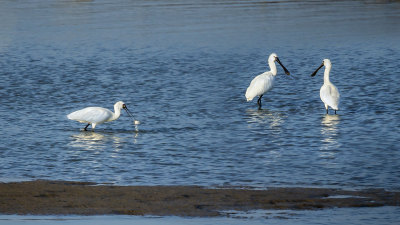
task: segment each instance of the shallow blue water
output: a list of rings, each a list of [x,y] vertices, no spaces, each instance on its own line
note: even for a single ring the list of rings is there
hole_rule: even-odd
[[[52,1],[38,0],[26,2],[2,1],[0,7],[0,116],[1,133],[0,152],[0,181],[48,179],[103,182],[121,185],[233,185],[260,188],[271,186],[304,186],[354,188],[380,187],[400,191],[400,88],[399,84],[400,64],[400,28],[400,4],[395,2],[379,4],[373,1],[328,2],[302,1],[261,2],[257,1],[112,1]],[[82,132],[84,125],[67,119],[67,113],[88,106],[100,106],[112,109],[114,103],[122,99],[142,124],[136,127],[125,113],[115,122],[99,125],[94,132]],[[279,66],[275,88],[263,97],[263,110],[257,110],[256,101],[248,103],[243,95],[253,77],[267,70],[267,57],[275,51],[292,75],[287,77]],[[319,89],[323,81],[323,71],[313,78],[309,75],[321,64],[323,58],[330,58],[332,62],[331,80],[342,94],[339,115],[325,115],[324,105],[319,98]]]
[[[307,211],[277,210],[262,210],[246,212],[231,212],[230,216],[226,217],[206,218],[190,218],[170,217],[144,216],[29,216],[7,215],[0,215],[0,224],[14,225],[27,224],[35,225],[54,224],[72,224],[76,225],[83,224],[98,224],[96,225],[109,224],[121,225],[130,224],[142,224],[146,225],[161,224],[171,225],[184,224],[203,224],[201,225],[209,224],[213,225],[228,224],[234,225],[239,224],[253,224],[290,225],[294,224],[299,225],[318,224],[343,225],[341,224],[356,225],[374,224],[387,225],[398,224],[400,221],[398,217],[399,207],[379,207],[375,208],[366,208],[334,209]]]

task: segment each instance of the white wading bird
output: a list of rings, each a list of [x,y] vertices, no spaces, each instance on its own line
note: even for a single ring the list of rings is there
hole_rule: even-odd
[[[107,122],[113,121],[119,118],[121,114],[121,109],[125,109],[129,116],[133,118],[133,116],[128,109],[124,103],[124,102],[120,101],[116,103],[115,102],[114,109],[115,113],[105,108],[99,107],[88,107],[71,113],[67,115],[68,119],[77,121],[81,123],[87,123],[86,127],[84,129],[86,132],[88,126],[91,125],[93,130],[95,129],[96,125],[101,124]],[[134,119],[135,123],[136,125],[136,121]]]
[[[252,101],[255,96],[259,96],[257,103],[258,103],[259,109],[261,109],[261,98],[264,96],[262,95],[270,90],[271,90],[274,84],[276,73],[277,75],[277,69],[275,63],[276,60],[282,67],[287,75],[290,75],[290,72],[283,66],[278,57],[275,53],[273,53],[269,56],[268,60],[268,63],[271,70],[263,73],[255,77],[251,82],[245,94],[247,101]]]
[[[313,77],[317,74],[318,70],[324,66],[325,66],[324,77],[324,82],[320,90],[320,97],[325,106],[326,112],[328,115],[328,106],[335,110],[335,115],[337,110],[339,110],[338,105],[339,105],[340,95],[338,90],[335,85],[331,83],[329,79],[329,75],[331,68],[331,63],[329,59],[324,59],[321,65],[313,72],[311,76]]]

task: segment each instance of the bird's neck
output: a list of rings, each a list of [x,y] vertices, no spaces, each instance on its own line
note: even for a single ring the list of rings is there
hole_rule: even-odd
[[[277,73],[277,69],[276,65],[274,61],[269,61],[269,66],[271,70],[272,75],[274,75],[274,77]]]
[[[324,76],[324,83],[326,84],[330,83],[329,75],[330,71],[331,68],[327,67],[325,67]]]
[[[114,114],[112,118],[109,120],[111,121],[115,120],[119,118],[121,114],[121,109],[117,107],[114,107]]]

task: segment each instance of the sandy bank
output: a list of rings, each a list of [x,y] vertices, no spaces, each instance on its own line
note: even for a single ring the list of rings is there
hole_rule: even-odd
[[[353,191],[346,191],[337,189],[315,188],[271,188],[267,190],[223,189],[209,189],[196,186],[123,186],[97,185],[90,183],[59,181],[29,181],[31,182],[0,183],[0,214],[78,214],[83,215],[106,214],[153,215],[200,216],[219,216],[223,210],[283,209],[316,209],[336,207],[359,207],[400,206],[400,192],[390,192],[380,189]]]

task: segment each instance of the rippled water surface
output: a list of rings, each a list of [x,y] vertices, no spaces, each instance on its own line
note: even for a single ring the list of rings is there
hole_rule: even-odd
[[[91,224],[101,225],[106,224],[124,225],[131,224],[156,225],[160,224],[171,225],[196,225],[201,224],[222,225],[227,224],[234,225],[247,224],[262,225],[266,224],[277,225],[297,225],[320,224],[340,225],[344,224],[353,225],[378,224],[383,225],[389,225],[398,224],[400,220],[397,216],[400,210],[399,207],[387,207],[367,208],[351,208],[345,209],[341,208],[322,210],[309,211],[273,210],[261,210],[246,212],[247,213],[235,212],[238,214],[232,214],[228,217],[194,218],[165,217],[145,216],[79,216],[29,216],[7,215],[0,215],[0,221],[9,225],[24,225],[28,224],[33,225],[54,225],[71,224],[78,225],[82,224],[86,225]]]
[[[6,1],[0,2],[0,181],[46,179],[104,182],[121,185],[233,185],[261,188],[269,186],[305,186],[353,188],[379,187],[400,190],[400,41],[400,3],[376,1],[198,1],[122,1]],[[136,128],[125,112],[117,121],[97,126],[95,132],[82,132],[84,125],[67,119],[67,113],[89,106],[100,106],[112,109],[114,103],[122,99],[141,124]],[[269,69],[266,58],[275,51],[292,75],[287,77],[279,66],[275,88],[263,97],[263,110],[257,110],[256,100],[247,103],[244,94],[253,77]],[[313,78],[309,75],[321,64],[323,58],[330,58],[332,62],[331,80],[342,94],[339,115],[326,115],[323,104],[319,98],[319,89],[323,82],[323,71]]]

